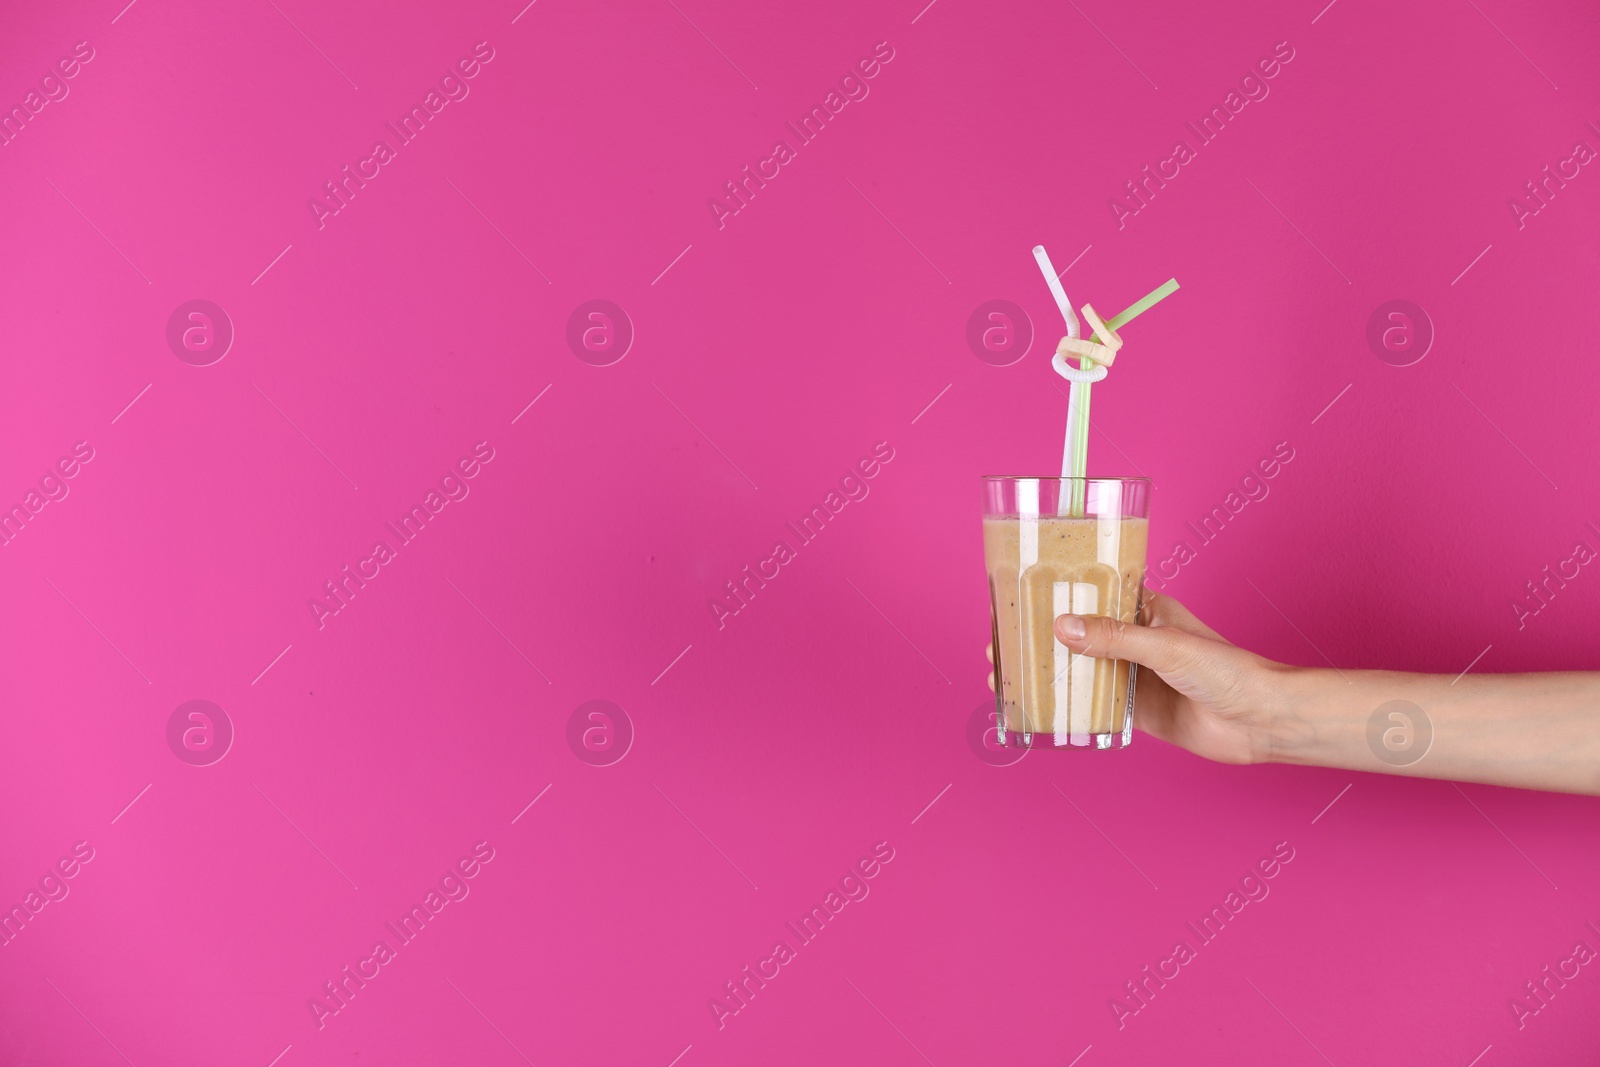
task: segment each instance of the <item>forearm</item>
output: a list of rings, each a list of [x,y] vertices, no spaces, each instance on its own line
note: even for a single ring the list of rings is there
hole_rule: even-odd
[[[1553,673],[1510,675],[1465,675],[1454,681],[1447,676],[1375,671],[1286,669],[1281,678],[1282,701],[1269,712],[1262,748],[1266,761],[1324,766],[1575,793],[1600,794],[1600,673]]]

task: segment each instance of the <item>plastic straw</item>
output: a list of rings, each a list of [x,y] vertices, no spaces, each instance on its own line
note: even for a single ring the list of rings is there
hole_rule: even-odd
[[[1073,476],[1075,480],[1072,484],[1074,497],[1072,515],[1084,515],[1083,496],[1086,489],[1089,416],[1089,395],[1086,387],[1082,396],[1076,428],[1079,434],[1074,453],[1077,463]],[[1104,324],[1113,331],[1140,315],[1177,290],[1179,286],[1175,278],[1168,281],[1113,317]],[[1110,338],[1098,337],[1103,344]],[[1087,362],[1080,360],[1080,366]]]
[[[1045,278],[1057,305],[1064,318],[1069,338],[1077,339],[1081,336],[1078,318],[1046,251],[1042,245],[1036,245],[1033,249],[1033,254]]]
[[[1081,483],[1064,480],[1081,477],[1077,470],[1085,461],[1080,440],[1085,436],[1079,432],[1087,426],[1089,383],[1069,382],[1069,409],[1064,442],[1061,474],[1066,492],[1058,496],[1057,514],[1084,515]],[[1078,339],[1080,335],[1079,320],[1043,245],[1035,245],[1033,253],[1065,322],[1068,338]],[[1079,360],[1079,369],[1086,369],[1087,360]]]
[[[1179,284],[1174,277],[1126,309],[1107,321],[1106,325],[1115,331],[1123,325],[1147,311],[1157,303],[1179,289]]]
[[[1069,419],[1074,437],[1072,447],[1073,468],[1070,483],[1071,493],[1070,514],[1074,516],[1085,516],[1087,454],[1091,396],[1089,383],[1084,383],[1071,400],[1072,413]],[[1087,369],[1092,365],[1090,360],[1084,358],[1079,360],[1079,369]]]
[[[1064,444],[1061,476],[1069,492],[1058,496],[1057,514],[1079,516],[1086,514],[1087,451],[1090,408],[1090,382],[1069,381],[1069,409]],[[1035,245],[1033,253],[1066,324],[1067,336],[1072,339],[1080,338],[1079,320],[1043,245]],[[1108,329],[1115,331],[1179,289],[1176,278],[1168,281],[1104,323]],[[1091,359],[1079,358],[1079,370],[1087,370],[1093,365]],[[1103,343],[1110,338],[1096,337]]]

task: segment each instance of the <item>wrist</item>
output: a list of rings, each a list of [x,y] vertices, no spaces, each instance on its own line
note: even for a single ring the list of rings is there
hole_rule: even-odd
[[[1330,671],[1268,662],[1265,669],[1265,683],[1258,702],[1258,717],[1253,761],[1259,763],[1313,763],[1318,746],[1326,741],[1320,697],[1328,691]]]

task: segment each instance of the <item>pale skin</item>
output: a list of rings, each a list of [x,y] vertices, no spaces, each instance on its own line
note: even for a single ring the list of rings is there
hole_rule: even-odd
[[[1275,662],[1233,645],[1171,597],[1147,592],[1143,626],[1099,616],[1058,616],[1055,636],[1072,651],[1098,657],[1125,659],[1141,665],[1136,688],[1135,727],[1207,759],[1234,764],[1281,762],[1600,796],[1600,672],[1439,675],[1298,667]],[[1379,707],[1397,699],[1421,708],[1432,727],[1432,741],[1420,759],[1400,767],[1380,759],[1369,744],[1369,721]],[[1383,728],[1405,722],[1381,716]]]

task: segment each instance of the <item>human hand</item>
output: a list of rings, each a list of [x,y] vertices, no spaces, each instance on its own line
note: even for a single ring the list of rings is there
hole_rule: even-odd
[[[1135,698],[1135,724],[1143,731],[1209,759],[1235,764],[1273,762],[1425,777],[1600,796],[1600,671],[1446,675],[1373,670],[1295,667],[1274,662],[1232,645],[1169,596],[1147,593],[1141,626],[1102,616],[1058,616],[1054,623],[1055,638],[1075,653],[1140,663]],[[1427,726],[1426,744],[1408,760],[1385,759],[1371,733],[1375,717],[1393,702],[1409,707]]]
[[[1238,765],[1271,759],[1270,723],[1273,713],[1288,701],[1287,677],[1296,669],[1279,664],[1232,645],[1171,597],[1147,592],[1143,625],[1130,624],[1110,617],[1062,615],[1055,620],[1055,637],[1074,652],[1103,658],[1124,659],[1140,664],[1135,697],[1135,725],[1143,731],[1209,759]],[[992,671],[988,683],[995,688]]]

